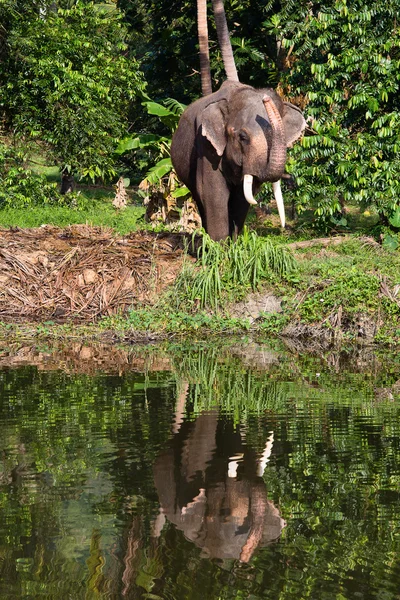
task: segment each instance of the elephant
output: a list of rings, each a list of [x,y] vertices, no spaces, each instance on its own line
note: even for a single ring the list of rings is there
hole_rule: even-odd
[[[242,230],[250,204],[256,204],[254,197],[263,182],[272,181],[282,226],[285,226],[284,206],[279,181],[284,172],[287,150],[303,133],[306,123],[301,110],[289,102],[283,101],[274,89],[259,89],[228,79],[223,83],[218,91],[200,98],[188,106],[181,116],[171,144],[171,159],[179,179],[187,186],[197,204],[202,220],[203,226],[212,239],[217,241],[236,236]]]
[[[202,549],[202,556],[223,561],[231,559],[248,563],[257,547],[269,544],[277,540],[286,524],[275,505],[267,498],[266,486],[262,476],[272,450],[273,434],[269,436],[264,452],[260,454],[246,444],[239,426],[234,426],[233,421],[219,416],[217,409],[200,414],[194,421],[183,421],[176,430],[169,447],[161,451],[155,462],[153,472],[161,509],[153,528],[153,535],[156,539],[160,534],[166,518],[191,541]]]

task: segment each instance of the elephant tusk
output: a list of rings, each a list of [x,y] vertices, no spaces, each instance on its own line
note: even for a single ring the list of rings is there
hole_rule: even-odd
[[[253,195],[252,188],[253,180],[253,176],[248,174],[244,174],[243,186],[243,190],[245,198],[249,204],[256,205],[257,205],[257,203],[254,198]]]
[[[273,191],[276,202],[281,222],[282,228],[286,227],[285,226],[285,211],[282,193],[281,188],[280,180],[277,180],[279,181],[273,183]]]

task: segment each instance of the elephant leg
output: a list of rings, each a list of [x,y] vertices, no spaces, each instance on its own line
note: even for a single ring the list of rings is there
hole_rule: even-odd
[[[199,212],[201,220],[202,226],[205,230],[206,228],[206,219],[204,207],[202,202],[195,188],[195,186],[191,187],[193,188],[188,188],[191,190],[193,199],[195,202]]]
[[[210,164],[202,164],[201,161],[197,172],[196,185],[197,192],[203,206],[204,214],[203,225],[207,232],[214,241],[218,241],[228,238],[230,233],[228,209],[229,195],[229,190],[225,179],[221,171],[212,169]]]
[[[228,208],[229,212],[229,233],[231,237],[235,239],[242,231],[249,208],[249,204],[244,196],[242,186],[236,187],[231,191]]]

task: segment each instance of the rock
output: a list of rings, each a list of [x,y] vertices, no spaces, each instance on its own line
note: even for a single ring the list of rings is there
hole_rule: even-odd
[[[90,269],[84,269],[83,274],[84,281],[86,285],[93,283],[97,280],[98,276],[96,272],[94,270]]]
[[[81,348],[79,355],[80,359],[84,360],[88,360],[92,358],[93,357],[93,353],[92,349],[86,346],[85,346]]]
[[[274,295],[269,291],[265,292],[259,292],[251,293],[244,301],[234,304],[229,310],[231,317],[238,318],[247,318],[252,323],[266,313],[271,314],[282,312],[281,300]]]

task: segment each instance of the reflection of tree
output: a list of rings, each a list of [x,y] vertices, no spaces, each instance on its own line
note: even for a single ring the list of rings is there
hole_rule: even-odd
[[[149,378],[140,373],[117,377],[97,377],[75,376],[60,372],[39,372],[34,367],[0,372],[0,556],[0,580],[7,581],[7,591],[0,586],[0,596],[6,598],[12,581],[16,588],[15,597],[21,597],[19,586],[32,581],[33,574],[54,597],[80,597],[81,582],[87,580],[88,597],[101,597],[102,591],[113,584],[109,580],[117,573],[116,582],[121,580],[118,558],[110,550],[115,514],[136,503],[141,494],[149,498],[152,493],[152,480],[144,475],[150,471],[153,458],[156,454],[155,444],[168,434],[174,390],[168,385],[169,374],[154,374]],[[133,464],[135,467],[137,487],[133,492],[128,476]],[[142,504],[142,517],[152,510],[152,504]],[[88,557],[87,563],[78,560],[81,552]]]
[[[323,588],[329,597],[353,598],[355,590],[366,598],[395,599],[399,568],[400,413],[396,383],[400,376],[395,365],[386,373],[355,372],[343,362],[339,371],[324,367],[324,359],[278,355],[267,370],[258,371],[216,349],[179,350],[172,358],[175,373],[102,377],[75,376],[60,372],[42,373],[33,368],[0,371],[0,597],[86,598],[139,598],[152,595],[175,600],[248,597],[290,600],[304,597],[319,598]],[[201,549],[174,525],[156,518],[158,505],[152,470],[160,456],[182,456],[172,482],[180,482],[176,505],[189,516],[204,516],[204,499],[212,512],[234,512],[258,545],[249,563],[225,568],[201,556]],[[272,454],[264,475],[269,497],[289,520],[279,544],[265,545],[256,526],[251,532],[251,502],[234,504],[235,498],[248,494],[256,507],[265,504],[265,484],[253,486],[258,481],[256,467],[271,430],[275,437]],[[177,394],[174,383],[186,380],[188,385],[179,388],[185,396],[174,424]],[[217,553],[212,544],[206,549],[203,535],[203,553]],[[390,394],[375,395],[380,389],[390,389]],[[191,540],[196,528],[184,531]],[[175,439],[165,447],[175,427]]]

